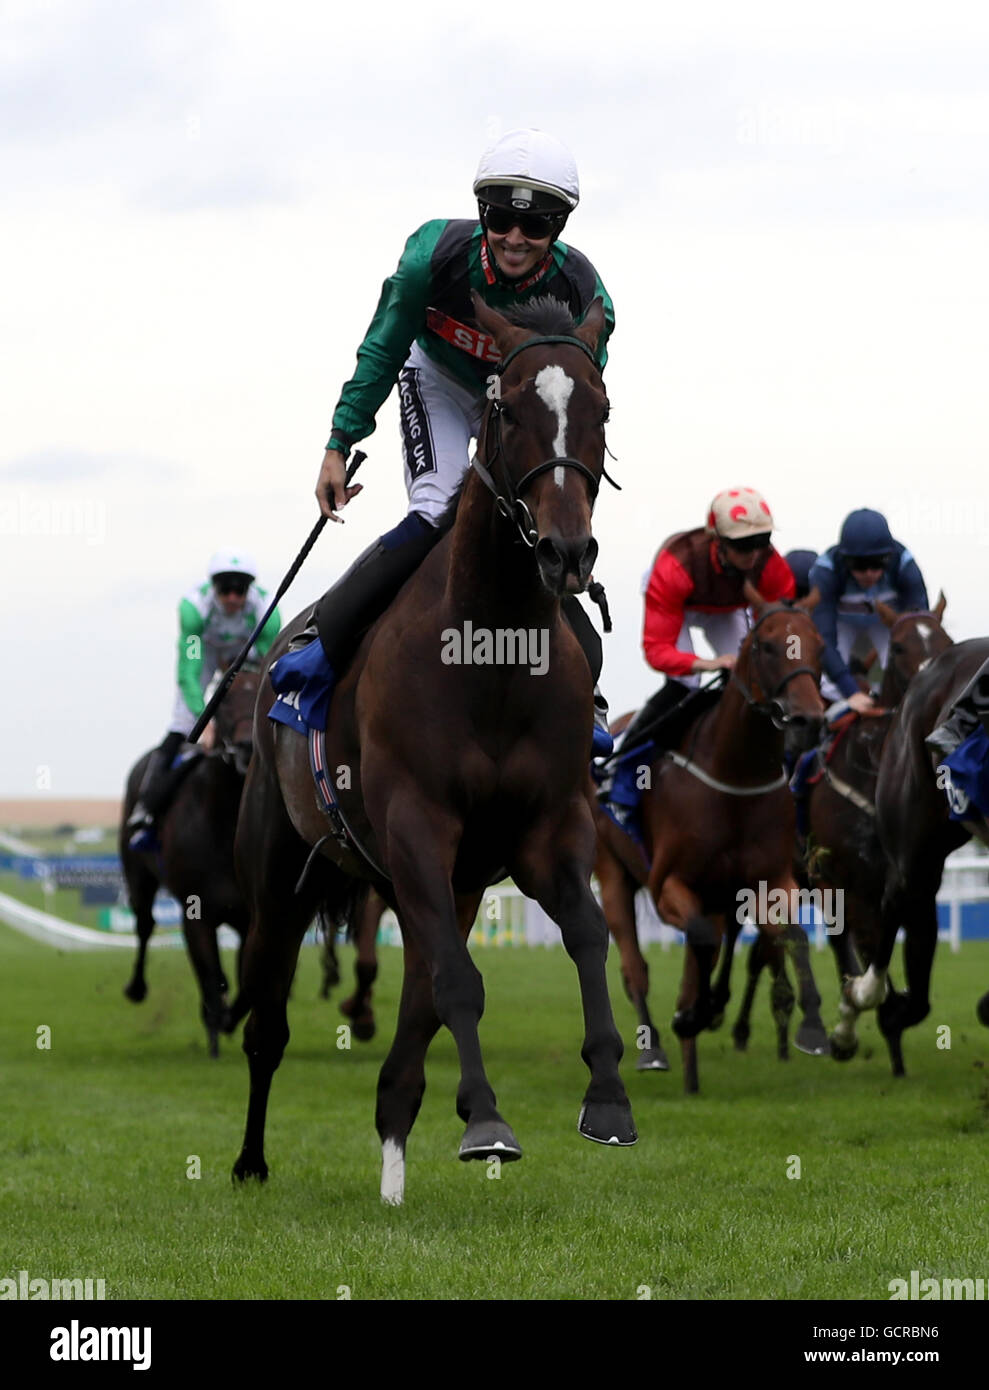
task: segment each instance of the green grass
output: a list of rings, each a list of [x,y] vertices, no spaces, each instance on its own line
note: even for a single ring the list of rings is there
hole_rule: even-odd
[[[796,1054],[788,1065],[776,1062],[766,992],[758,999],[749,1053],[734,1054],[727,1030],[700,1038],[701,1096],[686,1099],[669,1029],[681,953],[650,952],[656,1008],[675,1067],[669,1075],[634,1073],[631,1054],[623,1065],[641,1137],[635,1149],[618,1151],[586,1143],[574,1128],[587,1073],[579,1059],[580,1021],[575,972],[562,950],[524,949],[477,952],[489,996],[482,1032],[487,1067],[502,1110],[522,1142],[526,1158],[490,1179],[487,1164],[459,1164],[455,1052],[444,1033],[430,1051],[426,1099],[410,1143],[405,1207],[385,1209],[378,1200],[379,1152],[373,1125],[375,1078],[391,1036],[401,955],[384,949],[377,1003],[382,1030],[371,1044],[336,1049],[337,1003],[317,1000],[318,954],[304,950],[289,1015],[293,1038],[273,1086],[267,1141],[270,1182],[234,1188],[229,1178],[246,1114],[247,1070],[238,1039],[225,1041],[219,1062],[208,1061],[191,970],[179,951],[151,956],[148,1001],[135,1007],[121,996],[130,965],[129,952],[61,953],[0,928],[0,962],[5,1002],[0,1018],[4,1121],[0,1131],[0,1278],[24,1268],[35,1278],[105,1277],[108,1298],[335,1298],[345,1284],[356,1298],[634,1299],[643,1284],[658,1298],[886,1298],[893,1277],[986,1277],[984,1224],[989,1155],[989,1033],[974,1020],[974,1004],[989,980],[989,947],[972,943],[958,957],[939,951],[931,1016],[906,1036],[907,1079],[894,1082],[874,1020],[864,1022],[860,1056],[845,1066]],[[837,987],[829,956],[814,956],[827,1021],[834,1019]],[[610,959],[616,1014],[629,1046],[635,1029]],[[936,1047],[937,1024],[951,1026],[951,1050]],[[35,1046],[40,1024],[52,1028],[50,1051]],[[800,1180],[785,1176],[791,1155],[801,1159]],[[191,1155],[199,1158],[201,1178],[186,1177]]]

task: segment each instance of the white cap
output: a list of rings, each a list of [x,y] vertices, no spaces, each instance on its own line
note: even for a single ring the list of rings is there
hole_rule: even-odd
[[[253,557],[246,551],[228,547],[219,550],[210,558],[208,574],[211,579],[221,573],[237,573],[246,575],[253,579],[257,576],[258,568]]]
[[[475,195],[484,186],[519,186],[520,202],[532,202],[532,192],[525,196],[525,190],[547,193],[558,198],[572,210],[579,203],[579,184],[575,160],[566,146],[554,136],[537,129],[517,129],[502,135],[481,157],[473,187]]]

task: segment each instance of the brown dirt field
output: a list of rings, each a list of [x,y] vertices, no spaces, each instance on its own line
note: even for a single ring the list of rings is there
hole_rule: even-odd
[[[119,823],[121,804],[119,798],[94,799],[84,798],[56,798],[37,796],[32,798],[12,799],[0,799],[0,828],[53,828],[62,824],[70,824],[77,827],[92,826],[109,827]]]

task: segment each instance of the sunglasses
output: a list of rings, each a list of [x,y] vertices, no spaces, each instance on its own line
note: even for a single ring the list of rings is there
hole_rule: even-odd
[[[245,578],[237,577],[235,578],[219,578],[214,581],[214,587],[217,593],[221,595],[227,594],[246,595],[250,586],[250,581]]]
[[[771,542],[769,534],[764,533],[736,539],[725,539],[722,544],[738,552],[748,553],[769,548]]]
[[[513,227],[518,226],[525,238],[532,240],[540,240],[558,235],[566,220],[566,214],[548,214],[520,212],[514,209],[482,203],[480,207],[482,222],[486,230],[499,235],[507,234]]]
[[[849,560],[849,569],[854,572],[885,569],[889,558],[888,554],[870,556],[854,557]]]

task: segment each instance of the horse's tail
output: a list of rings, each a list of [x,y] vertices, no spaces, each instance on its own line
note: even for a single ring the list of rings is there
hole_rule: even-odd
[[[334,939],[340,930],[345,930],[347,942],[352,944],[355,939],[361,916],[371,886],[369,882],[350,876],[334,865],[329,865],[329,871],[325,876],[325,889],[317,909],[317,920],[324,939]]]

